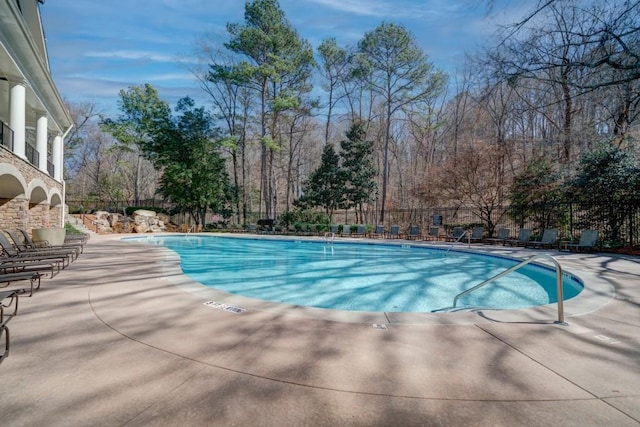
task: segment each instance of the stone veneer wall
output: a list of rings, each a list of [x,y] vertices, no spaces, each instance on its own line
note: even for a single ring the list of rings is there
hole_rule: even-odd
[[[62,212],[62,205],[55,206],[51,208],[48,200],[38,204],[33,204],[28,201],[26,193],[12,199],[4,199],[0,198],[0,227],[5,228],[14,229],[20,227],[28,229],[49,226],[58,226],[61,224]],[[16,156],[5,147],[0,146],[0,163],[5,163],[12,164],[20,173],[28,186],[33,180],[38,179],[42,181],[46,187],[45,190],[48,195],[52,188],[57,188],[61,196],[63,191],[63,186],[47,174],[42,172],[38,168],[27,161]]]
[[[28,222],[28,211],[25,206],[28,206],[28,200],[15,198],[13,199],[0,199],[0,228],[5,229],[14,229],[18,227],[27,228],[29,227]]]

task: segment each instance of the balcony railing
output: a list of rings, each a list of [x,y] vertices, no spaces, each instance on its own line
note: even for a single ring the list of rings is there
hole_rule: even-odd
[[[1,124],[1,131],[0,129],[1,135],[1,144],[6,147],[11,151],[13,151],[13,147],[14,133],[12,129],[9,126],[2,122],[0,122]]]
[[[32,164],[37,167],[39,166],[39,153],[34,146],[28,143],[26,143],[25,153],[28,161]]]
[[[48,174],[52,177],[54,177],[55,170],[55,166],[54,165],[51,161],[47,160],[47,168]]]

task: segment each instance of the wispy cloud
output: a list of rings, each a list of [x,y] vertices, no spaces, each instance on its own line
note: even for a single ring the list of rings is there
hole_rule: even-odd
[[[423,1],[419,2],[411,1],[385,0],[308,0],[309,2],[319,4],[337,10],[364,16],[379,17],[390,19],[402,18],[423,19],[431,17],[435,18],[454,11],[459,8],[458,2],[452,1]]]
[[[387,9],[378,2],[363,0],[309,0],[310,2],[319,4],[342,11],[367,16],[384,16],[385,12],[381,9]]]
[[[179,82],[190,81],[195,82],[196,80],[195,76],[189,72],[182,73],[169,73],[153,75],[148,75],[147,78],[148,81],[155,81],[159,82],[164,81],[181,81]]]
[[[77,0],[57,0],[44,3],[41,8],[53,75],[62,94],[78,99],[113,99],[121,89],[148,82],[154,84],[163,96],[178,98],[180,94],[193,96],[199,92],[198,84],[187,70],[193,65],[197,65],[198,41],[203,38],[217,46],[227,39],[226,22],[244,23],[244,0],[217,0],[213,2],[198,0],[111,0],[107,2],[93,2],[91,9]],[[497,23],[513,22],[522,8],[530,7],[531,0],[279,0],[280,6],[301,36],[316,46],[327,37],[335,37],[342,46],[354,46],[367,31],[371,31],[383,21],[403,24],[415,37],[417,42],[439,68],[450,69],[460,63],[466,51],[472,51],[495,30]]]
[[[158,62],[176,62],[177,57],[174,55],[163,53],[146,51],[124,50],[117,50],[113,51],[87,51],[83,56],[95,58],[103,58],[127,60],[148,60]]]

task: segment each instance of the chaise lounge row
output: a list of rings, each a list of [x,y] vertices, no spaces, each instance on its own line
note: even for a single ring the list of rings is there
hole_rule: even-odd
[[[87,235],[74,236],[66,241],[64,245],[53,246],[46,242],[34,242],[25,230],[20,229],[16,232],[11,230],[0,231],[0,343],[3,343],[3,348],[0,352],[0,364],[8,357],[10,349],[10,334],[8,326],[8,322],[18,314],[18,302],[20,296],[33,296],[40,288],[42,278],[47,277],[51,278],[65,268],[82,253],[84,245],[88,239]]]
[[[357,231],[353,232],[353,226],[344,225],[342,230],[338,230],[337,226],[332,226],[331,232],[338,236],[364,237],[417,240],[491,244],[499,244],[532,248],[554,248],[568,250],[587,250],[592,249],[596,246],[598,238],[598,230],[588,229],[582,231],[578,241],[564,240],[559,240],[558,229],[554,228],[545,229],[540,239],[533,239],[533,230],[526,228],[520,229],[516,238],[511,238],[511,228],[500,228],[496,237],[484,237],[484,227],[480,226],[473,227],[470,231],[462,227],[454,227],[450,234],[443,233],[440,226],[431,226],[426,234],[422,233],[420,227],[416,225],[411,225],[406,232],[402,232],[399,225],[391,225],[389,232],[381,225],[377,225],[371,233],[367,234],[365,226],[357,226]]]
[[[428,231],[423,234],[421,228],[417,225],[412,225],[407,229],[403,231],[399,225],[392,225],[388,230],[382,225],[377,225],[371,229],[361,224],[354,224],[336,225],[330,225],[328,232],[326,227],[314,225],[307,225],[296,228],[292,227],[286,232],[290,234],[312,236],[351,237],[362,237],[396,239],[473,243],[496,244],[534,248],[555,248],[569,250],[586,250],[595,248],[598,237],[598,230],[583,230],[578,241],[560,240],[558,236],[558,229],[554,228],[545,229],[540,239],[532,239],[533,231],[527,228],[520,229],[516,238],[511,238],[511,228],[499,228],[496,237],[484,237],[484,227],[478,225],[469,230],[459,226],[454,227],[449,234],[443,232],[443,228],[439,226],[430,226]],[[275,232],[272,226],[270,232]],[[253,228],[249,231],[258,231]]]

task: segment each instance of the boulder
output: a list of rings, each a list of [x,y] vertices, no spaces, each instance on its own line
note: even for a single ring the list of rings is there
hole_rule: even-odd
[[[137,210],[133,212],[134,218],[139,217],[137,216],[147,217],[152,218],[150,217],[155,217],[157,216],[156,212],[148,210],[140,209]]]
[[[116,213],[110,213],[107,218],[109,224],[112,228],[116,228],[116,223],[117,225],[120,219],[120,215]]]
[[[134,230],[136,233],[157,232],[162,232],[166,230],[163,222],[159,220],[155,212],[147,210],[140,209],[133,212],[134,220]]]
[[[105,211],[97,211],[95,214],[95,218],[94,223],[96,227],[98,233],[109,233],[114,232],[110,220],[110,213]]]

